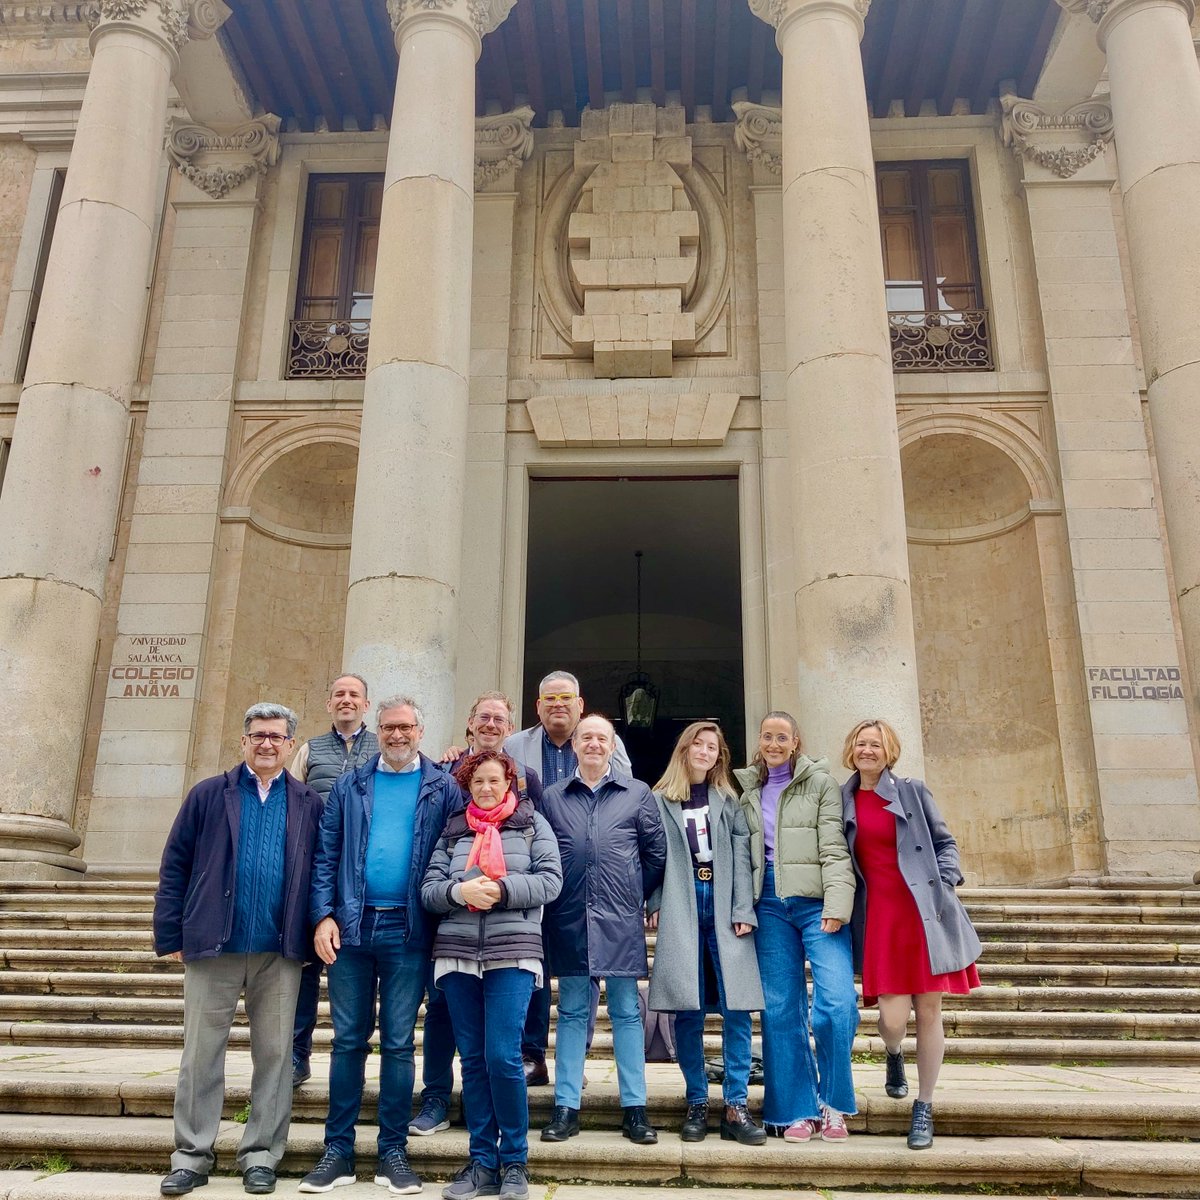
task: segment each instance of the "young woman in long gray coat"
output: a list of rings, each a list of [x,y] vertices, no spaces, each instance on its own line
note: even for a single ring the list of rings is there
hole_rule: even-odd
[[[731,754],[718,724],[702,721],[684,728],[655,792],[666,836],[666,865],[662,888],[648,902],[650,926],[659,930],[649,988],[649,1008],[658,1011],[674,1011],[677,1057],[686,1085],[687,1113],[681,1129],[682,1141],[697,1142],[707,1136],[708,1088],[703,1053],[706,959],[716,983],[723,1022],[724,1075],[721,1138],[761,1146],[767,1136],[746,1109],[751,1056],[751,1011],[762,1010],[764,1002],[752,933],[756,926],[749,828],[730,779]]]
[[[858,882],[851,924],[856,968],[861,972],[865,1004],[878,1002],[879,1030],[887,1051],[885,1091],[895,1099],[908,1095],[902,1046],[910,1010],[915,1010],[919,1094],[913,1106],[908,1148],[927,1149],[933,1141],[932,1100],[945,1049],[941,1010],[943,994],[963,994],[980,985],[975,963],[982,946],[955,889],[962,882],[957,845],[923,781],[898,777],[891,770],[900,756],[900,742],[893,728],[884,720],[859,721],[846,738],[842,764],[855,772],[842,787],[844,826]]]

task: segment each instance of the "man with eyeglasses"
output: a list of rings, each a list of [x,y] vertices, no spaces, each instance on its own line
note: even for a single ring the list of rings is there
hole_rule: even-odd
[[[328,797],[336,778],[366,762],[379,751],[378,740],[363,719],[370,706],[367,681],[359,674],[343,674],[330,683],[326,709],[333,720],[331,729],[304,743],[297,751],[289,767],[290,773],[313,788],[323,799]],[[303,969],[294,1025],[292,1057],[292,1085],[297,1088],[311,1078],[310,1062],[313,1036],[317,1020],[320,979],[325,965],[315,956]]]
[[[378,1162],[374,1180],[395,1195],[420,1192],[423,1183],[412,1169],[406,1153],[413,1094],[415,1023],[425,989],[433,928],[422,908],[418,891],[447,818],[465,804],[455,779],[418,751],[425,726],[418,705],[411,697],[397,696],[382,701],[376,713],[381,753],[334,783],[324,810],[314,865],[310,908],[317,953],[328,966],[328,988],[334,1034],[324,1155],[298,1186],[302,1193],[321,1193],[355,1182],[355,1134],[378,999],[380,1056]]]
[[[322,807],[321,796],[283,770],[298,720],[295,713],[280,704],[258,703],[246,711],[241,742],[243,762],[225,774],[197,783],[182,804],[163,851],[153,917],[155,953],[184,963],[184,1043],[174,1105],[175,1146],[170,1171],[159,1187],[164,1196],[184,1195],[208,1182],[222,1109],[225,1054],[238,1000],[243,994],[251,1031],[252,1080],[250,1112],[236,1157],[246,1193],[265,1194],[275,1190],[275,1169],[285,1150],[292,1103],[290,1066],[293,1022],[302,964],[313,951],[309,911],[310,877]]]
[[[507,736],[502,747],[527,774],[538,774],[542,787],[547,788],[573,777],[579,764],[571,741],[584,711],[579,681],[572,673],[556,669],[541,680],[536,708],[540,724]],[[544,971],[542,987],[533,992],[523,1035],[522,1051],[528,1086],[548,1085],[549,1080],[546,1053],[548,1045],[551,1004],[550,974]],[[632,778],[631,763],[623,742],[616,734],[610,768],[612,775],[626,779]],[[591,1045],[599,999],[599,983],[593,980],[587,1041]]]

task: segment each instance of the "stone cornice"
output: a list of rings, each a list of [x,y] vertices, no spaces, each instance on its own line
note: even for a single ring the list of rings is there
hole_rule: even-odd
[[[397,33],[404,20],[429,12],[444,12],[468,21],[480,40],[493,31],[505,20],[515,4],[517,0],[388,0],[387,5],[393,29]]]
[[[756,104],[746,101],[734,101],[732,106],[737,117],[734,132],[735,144],[746,156],[753,167],[771,176],[780,177],[782,172],[782,109]]]
[[[168,154],[182,175],[197,187],[215,199],[221,199],[254,175],[263,173],[277,161],[279,150],[278,132],[280,117],[271,114],[219,131],[176,117],[169,122],[166,144]]]
[[[475,152],[474,185],[476,190],[480,190],[508,172],[519,168],[532,154],[534,141],[531,126],[535,111],[526,105],[506,113],[475,118]]]
[[[97,10],[95,0],[40,0],[35,2],[0,0],[0,30],[7,36],[58,37],[86,37]]]
[[[1101,155],[1113,135],[1113,113],[1107,97],[1092,98],[1071,106],[1060,112],[1053,112],[1009,92],[1001,95],[1001,138],[1017,155],[1028,159],[1063,179],[1067,179]],[[1053,143],[1073,135],[1075,145]]]

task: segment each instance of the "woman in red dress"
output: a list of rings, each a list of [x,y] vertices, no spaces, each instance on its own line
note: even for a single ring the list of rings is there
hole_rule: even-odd
[[[858,722],[846,739],[842,764],[854,773],[842,788],[845,831],[857,878],[852,927],[856,969],[861,970],[864,1004],[878,1003],[878,1029],[887,1051],[885,1090],[890,1097],[903,1098],[908,1092],[902,1048],[910,1010],[915,1010],[918,1082],[908,1138],[909,1149],[927,1149],[933,1141],[932,1100],[945,1049],[941,1010],[943,994],[965,994],[980,984],[975,962],[981,951],[980,941],[954,889],[962,882],[957,846],[923,781],[892,775],[901,747],[894,729],[881,719]]]

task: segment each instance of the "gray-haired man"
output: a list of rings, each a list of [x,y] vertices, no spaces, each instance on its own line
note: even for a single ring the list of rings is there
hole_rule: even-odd
[[[246,712],[241,743],[243,762],[226,773],[197,783],[184,801],[164,847],[153,915],[155,951],[161,956],[184,961],[184,1044],[174,1107],[175,1143],[171,1170],[159,1186],[163,1195],[183,1195],[208,1182],[222,1108],[225,1052],[238,1001],[243,994],[251,1031],[252,1074],[250,1115],[236,1157],[247,1193],[264,1194],[275,1190],[275,1168],[284,1153],[291,1114],[291,1047],[293,1022],[302,963],[312,951],[308,906],[311,871],[322,809],[321,797],[283,770],[297,724],[296,714],[282,705],[260,702]]]

